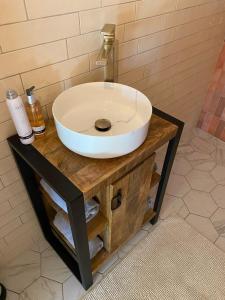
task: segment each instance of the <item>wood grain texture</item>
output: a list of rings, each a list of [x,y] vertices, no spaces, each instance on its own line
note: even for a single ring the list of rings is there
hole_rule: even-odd
[[[147,200],[149,192],[149,188],[151,181],[153,167],[155,158],[155,153],[149,158],[147,159],[128,174],[121,179],[111,185],[111,200],[117,194],[120,189],[121,193],[121,205],[117,208],[111,212],[112,216],[109,225],[111,228],[111,247],[110,251],[114,251],[116,249],[138,231],[141,227],[143,223],[145,213],[147,209]]]
[[[148,157],[161,146],[175,136],[178,128],[171,123],[153,114],[151,121],[148,135],[144,143],[135,151],[127,155],[117,158],[103,160],[84,157],[77,154],[71,151],[64,146],[58,138],[54,124],[52,121],[48,124],[46,133],[42,139],[35,140],[33,147],[38,151],[65,176],[82,191],[86,199],[95,195],[101,188],[110,184],[118,179],[127,173],[138,164]]]

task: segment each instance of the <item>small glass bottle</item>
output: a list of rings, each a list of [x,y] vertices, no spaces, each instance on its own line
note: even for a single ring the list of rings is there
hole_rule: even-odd
[[[46,125],[45,127],[45,122],[41,106],[39,101],[35,98],[33,94],[34,86],[30,87],[32,88],[26,89],[26,93],[28,101],[26,104],[26,109],[30,123],[32,127],[34,133],[36,137],[43,135],[45,133]]]

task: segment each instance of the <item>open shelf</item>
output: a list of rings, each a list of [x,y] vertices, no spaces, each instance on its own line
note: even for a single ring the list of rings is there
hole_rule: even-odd
[[[150,188],[150,190],[156,185],[159,183],[161,177],[160,174],[159,174],[156,172],[154,172],[152,176]]]
[[[108,252],[103,248],[101,251],[98,252],[96,256],[92,259],[91,264],[92,272],[94,273],[98,270],[105,260],[106,260],[113,254]]]
[[[92,240],[93,239],[98,235],[100,234],[105,230],[108,223],[106,218],[99,212],[94,218],[87,223],[87,228],[88,240]],[[64,214],[65,218],[68,218],[68,214],[61,208],[56,204],[44,189],[40,186],[40,190],[44,199],[47,203],[50,206],[57,212],[61,212]],[[60,231],[54,226],[53,222],[53,220],[50,220],[52,225],[52,227],[54,227],[55,231],[59,233],[60,237],[64,237],[64,239],[66,239]],[[67,240],[67,244],[69,243],[70,246],[73,247]]]

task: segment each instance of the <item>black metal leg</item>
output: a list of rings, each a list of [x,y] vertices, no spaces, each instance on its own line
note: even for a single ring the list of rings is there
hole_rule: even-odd
[[[50,244],[62,259],[67,266],[80,281],[83,282],[83,280],[80,273],[80,269],[76,260],[71,255],[54,235],[51,229],[51,225],[50,225],[48,217],[45,210],[42,197],[38,188],[37,182],[35,176],[35,174],[33,170],[17,152],[11,148],[13,154],[25,185],[28,193],[30,197],[31,202],[34,209],[43,233],[45,237]]]
[[[176,153],[179,143],[183,128],[183,126],[180,126],[175,137],[169,141],[169,143],[166,154],[164,162],[158,189],[156,197],[154,206],[154,210],[156,213],[155,217],[150,222],[154,225],[158,220],[162,204],[166,189],[170,174],[172,168]]]
[[[87,229],[85,217],[84,200],[82,196],[67,204],[68,212],[72,233],[75,246],[78,258],[79,263],[79,267],[82,285],[86,290],[93,284],[93,280],[91,267],[91,263],[88,244]]]

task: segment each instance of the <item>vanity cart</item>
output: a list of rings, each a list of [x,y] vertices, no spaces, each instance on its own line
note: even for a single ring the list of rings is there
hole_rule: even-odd
[[[93,283],[93,274],[101,266],[104,261],[131,237],[147,222],[156,223],[158,218],[168,180],[184,124],[175,118],[153,107],[153,113],[147,139],[138,149],[127,155],[116,158],[103,160],[84,157],[70,151],[59,141],[53,121],[48,123],[46,135],[42,138],[36,140],[32,145],[26,146],[21,144],[17,135],[10,137],[8,141],[18,166],[44,235],[47,240],[74,274],[81,282],[84,288],[88,289]],[[68,213],[63,212],[70,223],[75,248],[54,225],[53,221],[56,214],[62,210],[51,198],[40,184],[41,177],[65,201]],[[90,222],[86,223],[85,217],[84,202],[93,198],[100,203],[100,211]],[[154,169],[155,151],[168,142],[168,146],[163,167],[161,174],[156,173]],[[90,259],[88,242],[97,236],[103,240],[104,247],[94,258]],[[158,182],[158,188],[153,209],[149,208],[147,201],[149,192]]]

